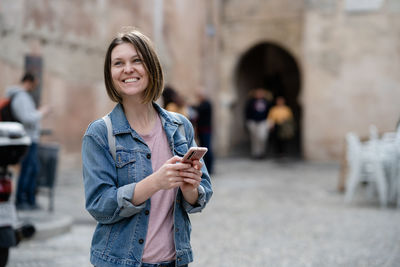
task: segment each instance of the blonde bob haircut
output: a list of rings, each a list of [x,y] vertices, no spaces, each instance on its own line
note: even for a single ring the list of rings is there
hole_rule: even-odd
[[[111,100],[115,102],[122,103],[122,98],[115,87],[113,81],[111,73],[111,55],[114,48],[119,45],[125,43],[129,43],[133,45],[144,65],[144,67],[148,74],[149,78],[149,83],[144,93],[143,103],[149,103],[155,101],[161,96],[164,84],[163,71],[160,62],[150,39],[146,35],[135,29],[130,29],[120,33],[111,41],[106,54],[104,66],[104,77],[107,93]]]

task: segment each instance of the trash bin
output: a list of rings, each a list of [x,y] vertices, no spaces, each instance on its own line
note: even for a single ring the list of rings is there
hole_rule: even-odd
[[[59,145],[54,143],[40,143],[38,146],[38,155],[40,163],[40,169],[39,174],[37,178],[37,185],[38,189],[44,188],[48,191],[49,201],[49,210],[51,213],[54,209],[54,191],[56,180],[58,160]]]

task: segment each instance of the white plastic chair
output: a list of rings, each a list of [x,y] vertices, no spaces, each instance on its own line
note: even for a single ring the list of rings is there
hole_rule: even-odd
[[[395,139],[393,144],[394,156],[393,163],[391,171],[391,180],[393,184],[393,190],[392,196],[397,204],[397,208],[400,208],[400,126],[397,131]]]
[[[357,186],[363,181],[367,181],[368,183],[375,184],[378,192],[379,200],[381,206],[386,208],[387,202],[387,184],[379,151],[377,140],[374,138],[378,136],[376,130],[376,136],[373,127],[370,130],[372,139],[365,143],[366,144],[361,143],[359,137],[353,133],[349,133],[346,135],[347,149],[347,160],[349,168],[346,187],[345,200],[347,203],[352,201]]]
[[[400,126],[397,132],[395,145],[396,149],[396,157],[397,161],[396,166],[396,179],[397,187],[396,185],[397,191],[397,207],[400,208]]]
[[[396,203],[398,208],[400,208],[400,127],[399,125],[397,132],[385,134],[383,138],[384,148],[384,153],[388,156],[390,156],[390,169],[389,176],[391,185],[390,187],[389,194],[390,200]]]
[[[386,171],[388,183],[388,201],[392,203],[396,203],[400,209],[400,126],[396,132],[387,132],[382,135],[382,139],[378,143],[379,153]]]

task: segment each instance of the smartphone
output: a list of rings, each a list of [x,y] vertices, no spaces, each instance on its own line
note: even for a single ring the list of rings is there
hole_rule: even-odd
[[[182,162],[190,162],[194,160],[199,160],[205,155],[208,150],[206,147],[191,147],[184,156],[182,160]]]

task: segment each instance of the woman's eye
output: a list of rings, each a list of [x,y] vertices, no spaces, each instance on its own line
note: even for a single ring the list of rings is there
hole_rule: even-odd
[[[143,61],[139,58],[137,58],[132,61],[135,63],[140,63]]]
[[[118,61],[116,63],[115,61],[113,65],[115,66],[119,66],[122,65],[122,62]]]

